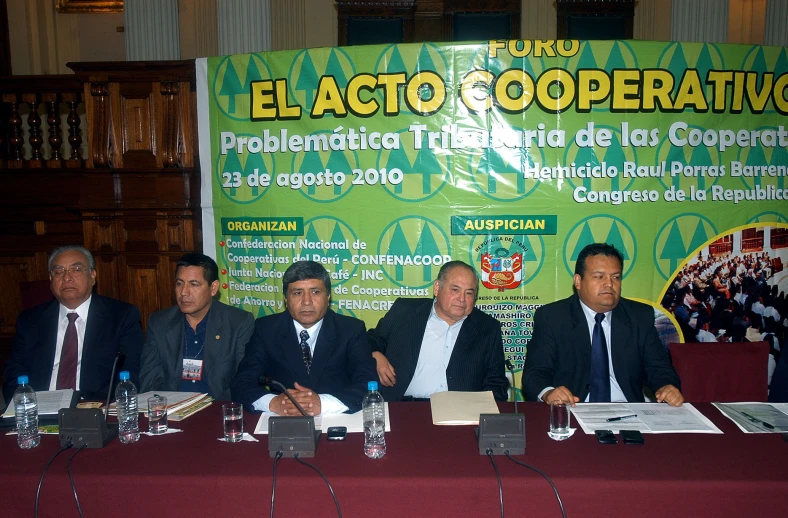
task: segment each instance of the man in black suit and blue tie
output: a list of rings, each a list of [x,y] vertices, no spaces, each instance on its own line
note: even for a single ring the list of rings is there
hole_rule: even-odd
[[[620,252],[612,245],[596,243],[585,247],[578,256],[573,280],[576,294],[539,308],[534,315],[534,334],[528,345],[522,380],[526,399],[549,402],[561,400],[574,405],[578,402],[644,402],[643,381],[654,391],[657,401],[680,407],[684,400],[680,390],[680,381],[654,328],[654,312],[650,306],[620,297],[622,280],[623,258]]]
[[[27,375],[34,390],[78,389],[85,399],[104,400],[109,389],[111,371],[117,352],[121,353],[118,370],[128,370],[135,385],[139,385],[140,358],[143,340],[138,309],[130,304],[92,293],[96,280],[94,259],[88,250],[79,246],[64,246],[53,251],[49,260],[51,290],[56,299],[21,313],[17,321],[16,334],[10,358],[5,365],[3,395],[6,401],[10,401],[20,375]]]
[[[300,415],[299,411],[285,395],[260,384],[260,378],[266,376],[283,384],[309,415],[315,415],[358,411],[367,390],[367,383],[376,379],[374,364],[366,337],[364,323],[358,319],[337,314],[330,309],[331,283],[329,273],[318,263],[311,261],[299,261],[289,267],[282,278],[287,312],[257,318],[253,333],[231,386],[232,398],[252,411],[268,411],[287,416]]]
[[[434,299],[398,298],[376,328],[368,330],[368,339],[375,358],[383,396],[388,401],[428,399],[434,392],[449,391],[492,391],[496,400],[507,400],[509,384],[505,374],[505,363],[500,322],[475,307],[479,280],[474,268],[461,261],[451,261],[442,266],[433,286]]]

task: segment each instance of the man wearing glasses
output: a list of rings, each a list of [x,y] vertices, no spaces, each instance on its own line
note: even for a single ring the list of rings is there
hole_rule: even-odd
[[[80,390],[84,399],[104,400],[109,389],[111,371],[116,355],[121,353],[117,370],[129,370],[132,381],[138,386],[140,359],[143,340],[138,309],[133,305],[91,293],[96,280],[94,259],[89,251],[80,246],[64,246],[53,251],[49,260],[51,290],[56,299],[21,313],[17,321],[15,338],[10,358],[5,365],[3,395],[7,403],[12,399],[19,375],[27,375],[31,386],[37,391],[64,389]]]
[[[367,342],[364,323],[358,319],[336,314],[330,309],[331,283],[329,274],[323,266],[313,261],[297,261],[287,269],[283,277],[283,288],[287,312],[257,318],[252,336],[231,386],[232,399],[253,411],[269,411],[286,416],[299,416],[299,411],[286,396],[273,387],[269,390],[259,382],[267,376],[283,384],[309,415],[327,414],[358,411],[367,389],[367,383],[377,379],[370,348]]]

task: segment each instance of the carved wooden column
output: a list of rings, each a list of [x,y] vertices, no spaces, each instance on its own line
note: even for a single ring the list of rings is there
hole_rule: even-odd
[[[31,147],[31,159],[27,162],[27,166],[33,168],[40,168],[43,162],[41,152],[41,148],[43,144],[43,138],[41,135],[41,118],[38,112],[39,103],[37,94],[25,94],[22,101],[26,101],[29,106],[30,110],[27,120],[29,129],[29,136],[28,141]]]
[[[78,96],[73,95],[64,99],[69,109],[69,113],[67,119],[67,123],[69,127],[69,134],[68,141],[70,148],[70,156],[67,162],[67,167],[82,167],[83,161],[80,151],[82,140],[80,125],[80,118],[77,109],[79,102]]]
[[[162,97],[163,111],[162,146],[162,162],[164,167],[176,167],[180,166],[179,153],[179,123],[180,119],[178,99],[179,83],[172,81],[160,82],[160,89]]]
[[[60,105],[59,95],[55,94],[44,94],[41,99],[47,104],[47,123],[49,130],[49,134],[48,141],[51,151],[50,157],[47,161],[47,166],[57,168],[62,165],[61,154],[61,147],[63,142],[63,138],[61,132]]]
[[[23,163],[23,148],[24,141],[22,127],[23,121],[19,112],[19,105],[18,98],[16,94],[3,95],[3,101],[9,104],[10,114],[8,121],[10,129],[10,137],[8,141],[9,149],[9,154],[7,164],[8,168],[21,168]]]
[[[89,128],[90,134],[91,163],[92,167],[99,168],[106,168],[111,167],[109,151],[110,151],[110,119],[109,84],[105,82],[97,82],[89,84],[89,90],[92,112],[92,120]]]

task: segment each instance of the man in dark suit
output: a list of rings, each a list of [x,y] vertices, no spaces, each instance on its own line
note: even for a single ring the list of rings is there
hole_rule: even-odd
[[[151,314],[148,324],[145,343],[142,353],[141,392],[163,390],[207,393],[216,400],[230,400],[230,384],[234,376],[254,327],[254,319],[251,313],[226,305],[215,299],[219,289],[218,266],[212,258],[200,253],[187,253],[177,263],[175,275],[175,291],[177,306]]]
[[[658,401],[679,407],[683,402],[679,379],[656,332],[653,307],[620,297],[623,257],[614,247],[606,244],[590,244],[582,250],[577,259],[574,278],[575,295],[539,308],[534,315],[534,334],[528,345],[523,375],[523,388],[527,400],[539,400],[549,403],[559,399],[574,405],[578,401],[605,402],[643,402],[644,374],[646,383],[654,392]]]
[[[49,260],[51,289],[56,299],[23,312],[17,320],[16,334],[10,358],[5,365],[3,395],[6,401],[11,401],[19,375],[27,375],[34,390],[41,391],[72,388],[80,390],[84,398],[104,400],[109,389],[112,367],[117,353],[122,352],[117,370],[128,370],[132,381],[138,385],[141,347],[143,339],[140,324],[140,313],[134,305],[91,293],[96,281],[94,259],[87,249],[76,246],[67,246],[54,250]]]
[[[278,392],[273,386],[271,391],[259,383],[260,378],[267,376],[283,384],[309,415],[359,411],[367,389],[367,383],[376,379],[371,351],[366,340],[364,323],[357,319],[336,314],[329,309],[331,289],[330,274],[318,263],[311,261],[298,261],[289,267],[282,278],[287,312],[256,319],[254,332],[231,387],[232,398],[253,411],[270,411],[282,415],[300,415],[299,411],[284,394]]]
[[[473,268],[462,261],[452,261],[443,265],[433,286],[435,299],[397,299],[375,329],[369,329],[368,336],[381,384],[381,393],[387,401],[428,398],[432,393],[444,391],[492,391],[496,400],[507,400],[509,384],[506,377],[500,322],[475,308],[479,280]]]

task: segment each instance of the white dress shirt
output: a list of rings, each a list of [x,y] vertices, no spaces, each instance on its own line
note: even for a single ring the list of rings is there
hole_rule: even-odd
[[[457,338],[466,317],[451,325],[440,318],[435,311],[435,301],[433,304],[422,341],[414,375],[405,393],[406,396],[411,396],[415,398],[428,398],[434,393],[448,391],[446,372]]]
[[[76,389],[80,390],[80,374],[84,340],[90,303],[92,298],[92,295],[73,311],[60,304],[59,308],[57,338],[56,339],[56,348],[49,390],[56,390],[59,369],[64,339],[69,322],[67,314],[75,312],[80,316],[75,320],[75,324],[78,340],[78,351],[76,381]]]

